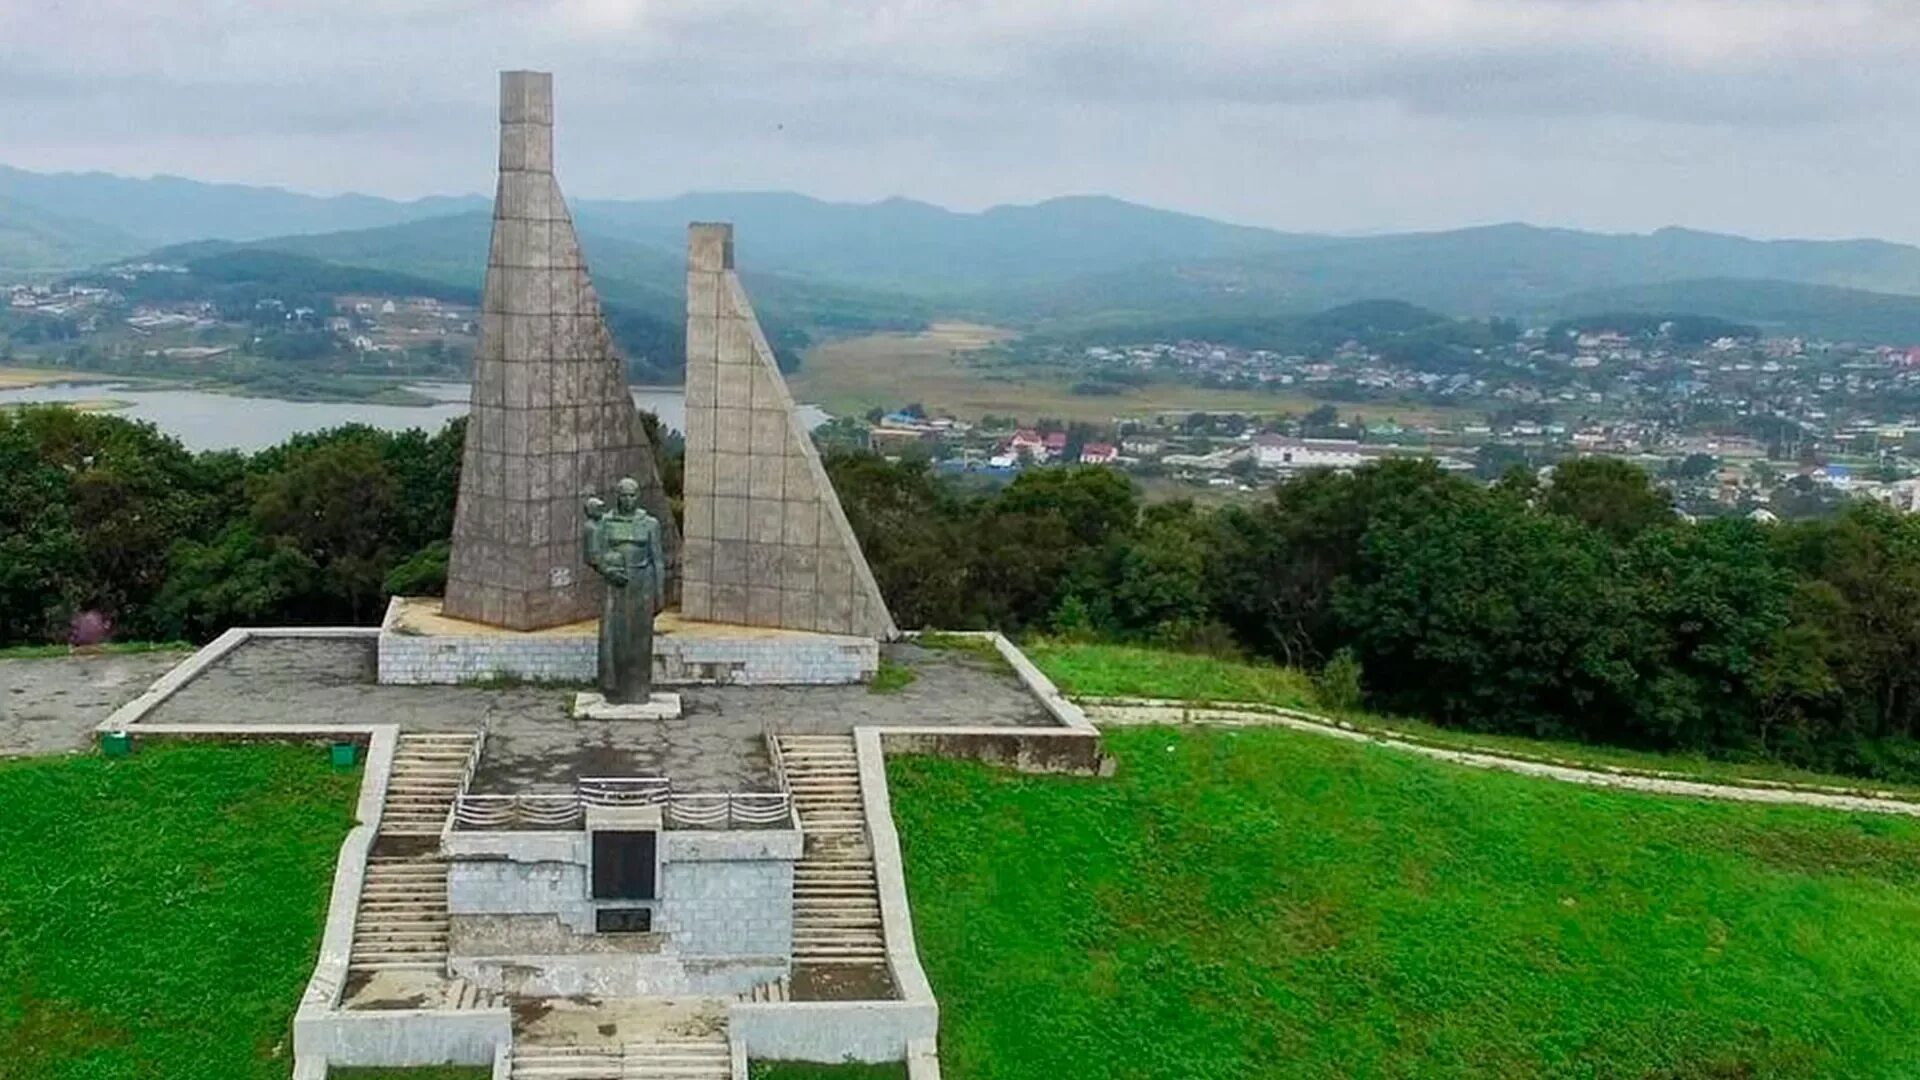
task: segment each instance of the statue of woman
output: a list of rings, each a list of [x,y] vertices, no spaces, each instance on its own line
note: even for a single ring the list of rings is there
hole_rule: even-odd
[[[647,703],[651,693],[653,619],[664,590],[664,571],[659,524],[640,504],[638,483],[630,477],[619,480],[612,508],[597,498],[587,499],[584,539],[586,561],[607,584],[599,635],[599,687],[610,704]]]

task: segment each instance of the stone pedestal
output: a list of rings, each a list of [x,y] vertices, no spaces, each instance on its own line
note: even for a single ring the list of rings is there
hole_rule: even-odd
[[[593,685],[597,680],[597,621],[587,620],[538,631],[516,631],[446,616],[438,599],[395,597],[391,602],[378,639],[379,683],[395,685],[455,685],[504,679],[540,683]],[[867,682],[878,668],[880,647],[872,638],[738,626],[686,620],[674,611],[657,617],[653,644],[655,686],[716,685],[839,685]]]
[[[575,696],[572,711],[573,718],[596,720],[644,720],[675,719],[682,715],[681,695],[665,692],[654,692],[646,702],[617,703],[610,702],[599,692],[581,692]]]

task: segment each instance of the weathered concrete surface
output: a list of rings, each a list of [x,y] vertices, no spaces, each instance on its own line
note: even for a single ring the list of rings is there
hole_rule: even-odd
[[[603,591],[582,557],[583,499],[590,494],[608,495],[619,478],[630,475],[641,485],[643,505],[660,521],[669,579],[677,566],[679,539],[644,429],[629,393],[624,362],[613,345],[553,168],[553,104],[551,75],[536,72],[502,72],[499,177],[446,595],[446,611],[460,618],[523,630],[552,626],[598,616]]]
[[[191,654],[165,652],[0,660],[0,756],[77,752],[93,745],[93,727],[119,706],[139,696],[156,679]]]
[[[682,608],[687,618],[892,639],[899,634],[790,395],[734,267],[731,225],[693,224],[689,233],[687,305],[685,529]]]
[[[845,733],[858,726],[967,727],[1048,726],[1054,720],[1008,669],[961,651],[932,650],[904,642],[883,647],[887,661],[913,669],[917,679],[896,693],[873,694],[866,686],[784,687],[691,687],[682,689],[684,715],[671,721],[580,721],[569,718],[572,687],[423,687],[379,685],[375,680],[375,644],[367,640],[251,640],[212,664],[142,721],[155,724],[392,723],[407,731],[486,729],[489,741],[473,786],[474,791],[567,790],[582,775],[667,775],[683,791],[769,790],[773,779],[763,736],[767,727],[798,733]]]

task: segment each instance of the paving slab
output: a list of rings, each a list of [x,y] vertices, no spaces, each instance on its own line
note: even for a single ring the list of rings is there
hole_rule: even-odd
[[[121,705],[140,695],[153,681],[191,654],[166,650],[162,652],[81,655],[47,658],[0,660],[0,756],[69,753],[85,750],[93,744],[95,726]]]
[[[472,787],[476,792],[565,791],[581,776],[667,775],[681,791],[765,791],[774,786],[764,735],[767,730],[813,734],[845,733],[857,726],[1046,726],[1051,717],[1004,664],[961,650],[936,650],[905,642],[882,647],[885,662],[912,670],[913,681],[893,692],[873,693],[866,685],[783,687],[681,687],[684,715],[670,720],[574,720],[570,709],[577,686],[390,686],[375,681],[376,645],[368,639],[263,638],[249,641],[215,663],[144,718],[151,723],[289,724],[392,723],[407,731],[486,730],[488,746]]]

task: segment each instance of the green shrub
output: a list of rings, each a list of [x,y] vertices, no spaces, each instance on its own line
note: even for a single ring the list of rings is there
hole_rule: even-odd
[[[1350,649],[1341,648],[1314,677],[1314,697],[1319,706],[1331,712],[1340,713],[1354,711],[1361,707],[1364,696],[1362,664]]]

